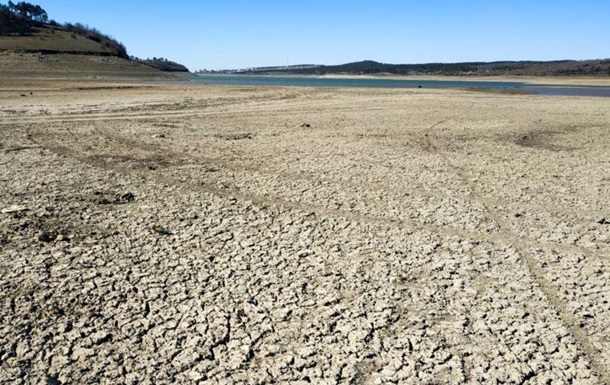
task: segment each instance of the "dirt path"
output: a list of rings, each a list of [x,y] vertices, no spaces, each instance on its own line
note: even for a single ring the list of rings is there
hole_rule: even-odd
[[[474,94],[460,91],[161,86],[141,88],[90,87],[82,90],[47,89],[22,98],[13,84],[0,92],[0,382],[15,383],[270,383],[419,383],[609,384],[610,340],[610,221],[609,102],[603,99]]]

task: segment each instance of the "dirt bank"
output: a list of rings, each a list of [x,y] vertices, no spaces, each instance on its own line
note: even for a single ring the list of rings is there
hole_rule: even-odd
[[[9,82],[27,82],[34,78],[38,81],[48,79],[100,81],[119,80],[123,81],[130,80],[142,81],[147,80],[178,80],[187,75],[163,72],[137,62],[111,56],[104,56],[68,54],[23,53],[7,51],[0,51],[0,85],[5,85]]]

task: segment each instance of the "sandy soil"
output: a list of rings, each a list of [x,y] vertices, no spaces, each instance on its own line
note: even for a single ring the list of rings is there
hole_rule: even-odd
[[[0,383],[152,383],[437,384],[609,384],[610,374],[610,99],[483,94],[453,90],[400,90],[118,85],[51,83],[0,86]]]

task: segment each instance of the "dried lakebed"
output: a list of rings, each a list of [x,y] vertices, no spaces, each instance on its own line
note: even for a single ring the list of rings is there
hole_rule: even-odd
[[[606,384],[610,382],[610,157],[610,103],[608,99],[485,94],[453,90],[390,90],[189,86],[95,87],[51,82],[37,89],[0,88],[0,383],[201,383],[428,384],[439,383]]]

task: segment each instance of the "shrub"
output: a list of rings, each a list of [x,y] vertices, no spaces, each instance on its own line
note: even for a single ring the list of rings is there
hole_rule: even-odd
[[[63,28],[67,31],[79,35],[96,42],[102,44],[109,49],[111,54],[124,58],[128,58],[127,50],[124,45],[112,37],[101,32],[97,29],[80,23],[64,23]]]

